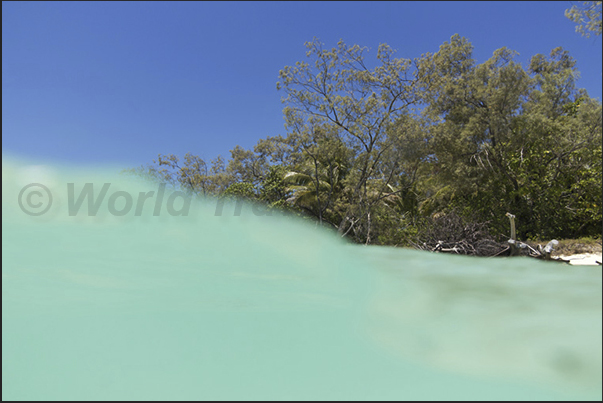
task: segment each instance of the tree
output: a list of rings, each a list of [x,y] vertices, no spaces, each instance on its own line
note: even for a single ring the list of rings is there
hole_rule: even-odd
[[[581,6],[574,5],[565,11],[565,16],[569,19],[576,23],[576,31],[586,37],[590,37],[591,33],[597,36],[601,35],[602,31],[602,1],[584,1]]]
[[[534,219],[535,231],[545,236],[566,238],[599,233],[601,218],[601,104],[590,98],[586,91],[575,88],[575,79],[578,74],[575,68],[575,60],[559,47],[552,51],[548,61],[541,55],[533,56],[530,65],[530,71],[535,77],[535,87],[525,105],[524,120],[524,137],[536,139],[531,149],[531,153],[524,164],[516,164],[523,175],[529,175],[524,169],[539,179],[526,184],[526,194],[530,199],[528,204]]]
[[[337,227],[342,213],[338,208],[340,204],[336,202],[342,196],[343,182],[349,172],[350,150],[344,143],[338,131],[326,126],[319,126],[311,129],[297,128],[290,133],[285,140],[290,148],[290,154],[294,161],[284,178],[293,194],[290,200],[298,207],[317,218],[319,225],[325,221]]]
[[[515,118],[520,112],[523,98],[527,95],[530,81],[528,76],[517,62],[513,60],[515,52],[504,48],[495,51],[490,59],[478,66],[472,58],[472,45],[464,38],[454,34],[449,43],[444,43],[436,54],[430,55],[425,59],[424,78],[430,85],[429,90],[431,101],[424,115],[433,122],[430,130],[433,136],[432,146],[435,156],[434,164],[441,179],[442,188],[434,192],[432,198],[444,197],[443,203],[436,200],[428,202],[431,206],[461,204],[486,216],[497,216],[500,209],[518,210],[521,200],[515,196],[520,187],[517,177],[509,165],[508,156],[513,146]]]
[[[269,167],[268,173],[264,178],[261,185],[259,193],[259,199],[271,208],[287,209],[287,201],[290,196],[290,192],[285,182],[286,168],[281,165],[274,165]]]
[[[601,145],[601,105],[575,86],[577,74],[574,60],[561,48],[554,49],[548,58],[540,54],[533,57],[527,72],[513,60],[514,52],[504,48],[495,51],[492,58],[478,66],[472,61],[470,43],[455,35],[449,43],[445,43],[436,54],[427,56],[423,69],[425,80],[430,83],[427,109],[424,115],[433,121],[430,129],[433,139],[435,189],[421,207],[430,213],[445,213],[456,208],[479,221],[489,221],[500,234],[506,229],[505,212],[511,212],[518,217],[520,237],[570,237],[584,235],[597,235],[593,231],[600,216],[601,160],[597,159]]]
[[[257,197],[253,184],[246,182],[236,182],[229,186],[226,190],[219,195],[223,198],[228,198],[243,199],[249,201],[255,201]]]
[[[456,34],[435,53],[427,53],[414,60],[393,58],[393,51],[386,45],[379,46],[375,67],[369,68],[365,56],[366,49],[340,42],[329,50],[316,40],[306,44],[311,63],[299,62],[280,71],[277,87],[285,92],[284,111],[288,135],[262,138],[250,151],[236,145],[227,161],[220,157],[207,163],[199,157],[187,153],[182,161],[174,155],[160,155],[153,165],[131,171],[196,194],[246,200],[287,211],[335,227],[340,235],[365,244],[410,245],[422,234],[442,238],[429,228],[443,223],[442,232],[455,223],[463,236],[484,234],[484,224],[492,234],[508,233],[507,211],[517,216],[519,238],[562,238],[600,235],[602,216],[602,112],[601,103],[576,86],[577,73],[575,60],[561,48],[553,49],[549,55],[533,55],[526,69],[515,60],[515,52],[504,47],[493,52],[492,57],[479,65],[472,57],[473,47],[467,39]]]
[[[384,44],[380,45],[377,54],[378,66],[370,70],[365,63],[364,53],[366,49],[356,45],[349,47],[341,40],[333,49],[324,49],[322,43],[315,39],[306,44],[308,57],[312,63],[297,62],[295,66],[288,66],[279,72],[280,80],[276,85],[286,93],[284,113],[288,129],[302,138],[311,137],[316,133],[327,133],[334,137],[339,137],[352,152],[350,171],[346,178],[347,185],[350,190],[350,199],[346,210],[337,226],[341,235],[353,230],[358,240],[369,243],[371,239],[371,210],[380,193],[388,190],[387,185],[392,177],[392,171],[378,170],[384,154],[391,146],[387,135],[396,120],[418,101],[418,87],[413,61],[394,57],[392,48]],[[379,179],[374,184],[379,187],[376,193],[371,190],[371,179]],[[316,175],[318,161],[315,157],[315,182],[318,191],[319,183]],[[307,147],[306,154],[310,155]]]
[[[156,182],[166,183],[172,186],[177,187],[184,191],[205,196],[219,194],[228,188],[235,180],[228,172],[226,172],[224,160],[220,155],[208,164],[201,158],[190,153],[186,153],[182,162],[178,156],[172,154],[166,155],[159,154],[157,160],[153,160],[153,164],[125,171],[128,173],[137,175]]]
[[[251,150],[246,150],[237,145],[234,149],[230,150],[231,154],[231,158],[226,169],[234,178],[235,176],[237,182],[244,182],[252,184],[254,187],[260,184],[268,168],[268,164],[264,155],[259,155]]]

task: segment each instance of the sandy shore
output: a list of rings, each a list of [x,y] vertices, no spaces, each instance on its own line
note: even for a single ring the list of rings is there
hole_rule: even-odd
[[[600,265],[603,260],[603,255],[599,253],[600,254],[588,253],[581,254],[569,255],[564,255],[554,256],[566,260],[568,260],[571,265]]]

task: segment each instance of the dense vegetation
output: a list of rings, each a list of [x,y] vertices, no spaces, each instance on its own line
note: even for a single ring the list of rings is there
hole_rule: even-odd
[[[578,75],[573,58],[562,48],[553,49],[549,55],[536,54],[525,67],[515,61],[516,52],[505,48],[496,50],[490,59],[478,65],[472,56],[473,47],[468,40],[456,34],[435,53],[412,59],[396,58],[392,49],[383,43],[377,51],[376,60],[367,60],[365,48],[340,43],[328,50],[317,40],[307,43],[307,60],[280,70],[277,88],[283,92],[284,113],[288,135],[262,138],[251,151],[235,146],[228,161],[220,157],[209,162],[189,153],[181,160],[173,155],[162,155],[152,164],[134,171],[181,187],[196,194],[222,197],[237,196],[264,203],[271,208],[285,209],[312,219],[361,244],[408,245],[430,232],[436,219],[453,213],[468,223],[486,225],[491,235],[508,234],[507,211],[517,215],[518,236],[523,239],[574,238],[584,236],[600,236],[602,228],[602,104],[574,85]]]

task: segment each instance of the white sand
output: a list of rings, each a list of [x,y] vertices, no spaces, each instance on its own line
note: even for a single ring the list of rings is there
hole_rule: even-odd
[[[560,255],[556,257],[566,260],[568,260],[571,265],[600,265],[603,260],[603,254],[583,253],[585,254],[565,255]]]

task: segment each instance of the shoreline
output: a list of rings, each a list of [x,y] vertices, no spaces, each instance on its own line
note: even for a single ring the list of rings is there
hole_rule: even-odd
[[[566,255],[562,255],[552,256],[555,258],[559,258],[568,261],[570,265],[586,265],[601,266],[601,262],[603,262],[603,255],[600,253],[582,253],[578,254]]]

